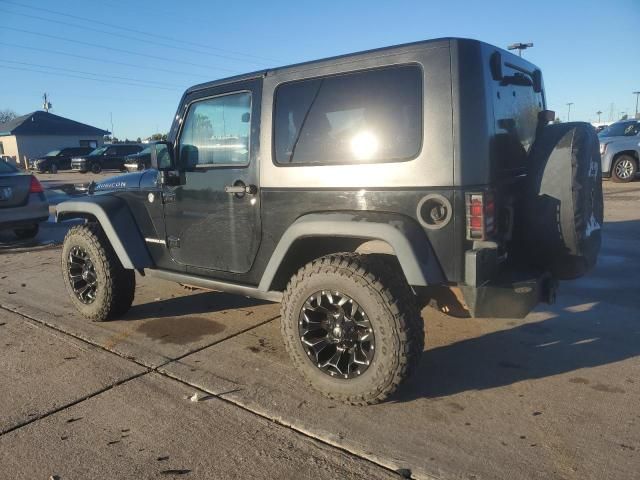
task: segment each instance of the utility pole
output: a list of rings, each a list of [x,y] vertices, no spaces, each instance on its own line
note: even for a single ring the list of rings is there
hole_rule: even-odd
[[[604,112],[600,111],[597,111],[596,113],[598,116],[598,123],[601,123],[601,114]]]
[[[110,112],[110,116],[111,132],[111,140],[113,144],[114,134],[113,119],[112,112]]]
[[[49,108],[50,110],[52,108],[52,104],[48,101],[48,94],[45,92],[43,95],[43,108],[45,112],[49,112]]]
[[[633,94],[636,95],[636,100],[635,113],[635,117],[636,119],[640,118],[638,115],[638,99],[640,95],[640,91],[634,91]]]
[[[508,46],[508,50],[518,50],[518,53],[521,58],[522,56],[522,51],[528,48],[530,48],[534,46],[534,44],[532,43],[515,43]]]
[[[567,121],[568,123],[570,120],[570,115],[571,107],[573,104],[573,102],[568,102],[566,105],[568,106],[568,110]]]

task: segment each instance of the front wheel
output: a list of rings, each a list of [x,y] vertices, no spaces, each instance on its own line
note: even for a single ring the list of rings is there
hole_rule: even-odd
[[[94,223],[72,227],[65,237],[62,252],[62,272],[65,285],[73,303],[83,316],[94,321],[102,321],[115,318],[127,312],[133,302],[135,289],[135,274],[133,270],[124,269],[100,226]]]
[[[58,167],[56,163],[53,163],[50,168],[50,172],[53,174],[57,174],[58,172]]]
[[[635,159],[628,155],[622,155],[617,157],[613,164],[611,172],[611,177],[614,182],[625,183],[632,181],[635,177],[637,172],[637,164]]]
[[[92,173],[97,174],[101,172],[102,171],[102,167],[100,163],[99,162],[95,162],[91,164],[90,169]]]
[[[345,253],[326,256],[307,264],[290,281],[283,296],[281,328],[285,344],[293,362],[311,386],[330,398],[356,405],[379,403],[393,393],[416,365],[424,346],[423,324],[414,296],[396,264],[370,256]]]

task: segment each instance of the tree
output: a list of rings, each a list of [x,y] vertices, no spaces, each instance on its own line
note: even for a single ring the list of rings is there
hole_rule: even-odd
[[[153,133],[148,139],[148,140],[153,141],[166,141],[167,139],[167,134]]]
[[[18,114],[12,110],[8,109],[4,109],[6,110],[0,110],[0,124],[8,122],[18,117]]]
[[[137,143],[141,143],[142,141],[140,137],[137,137],[136,141]]]

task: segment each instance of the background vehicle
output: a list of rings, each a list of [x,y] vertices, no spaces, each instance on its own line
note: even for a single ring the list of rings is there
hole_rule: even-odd
[[[137,153],[125,156],[125,168],[128,172],[132,172],[144,170],[150,167],[150,156],[151,148],[147,147],[141,151]]]
[[[582,122],[548,125],[555,115],[546,109],[541,70],[524,59],[482,42],[462,39],[438,39],[248,74],[195,86],[184,92],[167,141],[151,145],[151,169],[98,182],[84,198],[58,204],[57,219],[84,217],[88,223],[70,229],[63,246],[62,262],[67,289],[77,309],[93,321],[115,318],[128,310],[135,294],[135,270],[180,283],[281,302],[281,332],[292,360],[310,385],[330,397],[354,404],[376,403],[391,395],[417,362],[424,348],[423,322],[418,309],[428,297],[478,317],[523,317],[540,301],[553,303],[558,279],[578,278],[594,266],[599,250],[603,211],[598,139],[592,126]]]
[[[610,177],[613,181],[620,182],[630,182],[635,178],[639,170],[640,158],[640,121],[634,120],[615,122],[598,134],[600,142],[600,151],[602,158],[602,171],[604,177]]]
[[[40,222],[47,220],[49,213],[49,206],[43,188],[37,179],[31,174],[23,172],[6,162],[0,160],[0,230],[12,229],[19,238],[31,238],[37,235]]]
[[[55,173],[59,170],[67,170],[71,168],[71,159],[76,156],[87,155],[93,151],[94,149],[90,147],[70,147],[57,150],[54,150],[39,158],[29,160],[29,170],[35,170],[41,173],[48,172]]]
[[[71,162],[71,169],[83,173],[90,171],[94,173],[98,173],[105,169],[117,169],[123,171],[125,170],[124,164],[126,155],[134,154],[142,151],[144,147],[138,144],[116,144],[112,145],[106,145],[94,150],[86,156],[73,158]]]

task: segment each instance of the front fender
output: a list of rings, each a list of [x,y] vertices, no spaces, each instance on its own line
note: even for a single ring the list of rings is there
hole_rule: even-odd
[[[154,266],[143,238],[138,228],[134,218],[125,202],[121,199],[110,195],[95,195],[76,200],[65,201],[56,206],[56,221],[74,218],[81,218],[94,217],[101,226],[124,268],[140,270]]]
[[[275,249],[260,281],[259,289],[266,291],[270,289],[280,265],[286,261],[287,253],[296,240],[307,237],[342,237],[384,241],[392,247],[409,284],[415,286],[424,286],[446,282],[444,274],[436,258],[426,234],[414,220],[400,215],[375,212],[348,212],[346,213],[331,213],[309,214],[299,218],[284,233]]]

